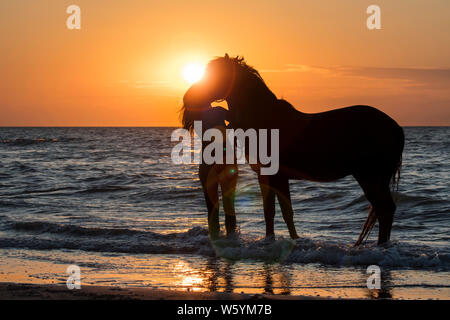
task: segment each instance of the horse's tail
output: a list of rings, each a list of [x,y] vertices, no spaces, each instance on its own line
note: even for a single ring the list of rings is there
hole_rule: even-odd
[[[390,184],[391,193],[398,192],[399,188],[399,184],[401,175],[402,159],[402,157],[400,154],[400,158],[397,164],[393,173],[392,178]]]
[[[359,237],[355,245],[356,246],[360,245],[363,242],[368,238],[377,220],[377,218],[374,207],[371,204],[369,214],[364,224]]]
[[[393,193],[398,193],[401,172],[402,162],[402,156],[404,145],[404,135],[403,130],[400,126],[400,142],[399,146],[400,154],[397,163],[394,168],[390,181],[390,185],[389,186],[393,197],[393,201],[396,202],[397,196]],[[370,208],[369,214],[362,229],[359,237],[355,245],[356,246],[360,245],[363,242],[368,238],[377,220],[377,216],[375,210],[372,205]]]
[[[403,129],[399,126],[399,137],[400,135],[399,144],[399,157],[396,165],[393,171],[391,180],[390,185],[391,194],[392,193],[398,193],[401,173],[402,161],[402,155],[404,147],[404,142],[405,138]],[[393,199],[395,203],[397,199],[397,197],[398,196],[394,195]]]
[[[359,237],[355,245],[356,247],[362,243],[369,237],[370,233],[375,225],[377,220],[377,216],[375,210],[372,205],[370,208],[369,214],[364,224]],[[400,155],[400,158],[391,177],[390,186],[391,193],[398,192],[402,162],[402,158]],[[396,202],[397,198],[396,196],[393,196],[393,201]]]

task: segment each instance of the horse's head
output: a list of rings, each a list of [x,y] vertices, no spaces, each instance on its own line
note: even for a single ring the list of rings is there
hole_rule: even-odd
[[[224,57],[217,58],[209,62],[206,68],[204,76],[200,81],[192,85],[184,95],[183,102],[186,106],[194,107],[207,105],[214,101],[225,100],[232,89],[235,76],[235,71],[234,58],[230,58],[227,53]]]
[[[227,54],[223,57],[220,57],[210,61],[206,68],[204,77],[198,82],[191,86],[184,96],[183,102],[186,109],[193,109],[210,104],[215,101],[227,100],[233,126],[246,128],[251,127],[259,127],[263,126],[267,119],[268,115],[273,114],[273,109],[277,100],[276,96],[269,89],[260,75],[257,70],[245,63],[243,57],[239,57],[230,58]]]

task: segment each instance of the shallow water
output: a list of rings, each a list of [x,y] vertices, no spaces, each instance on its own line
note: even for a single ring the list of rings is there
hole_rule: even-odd
[[[406,141],[396,214],[390,243],[384,247],[375,246],[377,230],[373,230],[368,242],[358,249],[353,247],[368,211],[368,204],[356,182],[350,177],[334,183],[314,183],[303,181],[290,181],[296,226],[301,238],[294,242],[288,239],[286,227],[278,210],[276,217],[276,242],[263,241],[265,229],[261,201],[255,175],[247,166],[241,166],[236,201],[240,237],[236,239],[221,239],[211,245],[207,235],[204,202],[195,165],[173,165],[170,158],[172,128],[0,128],[0,249],[2,256],[0,271],[1,281],[66,282],[65,268],[71,264],[80,265],[85,284],[144,285],[163,287],[242,292],[273,292],[279,294],[301,294],[339,297],[450,298],[449,217],[450,128],[405,128]],[[383,290],[376,294],[366,289],[366,267],[376,264],[382,269]]]

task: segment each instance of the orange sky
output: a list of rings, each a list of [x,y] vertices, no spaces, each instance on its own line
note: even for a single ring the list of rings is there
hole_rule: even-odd
[[[227,52],[231,55],[243,55],[249,64],[257,68],[276,95],[286,99],[303,112],[316,112],[354,104],[368,104],[380,108],[404,125],[450,125],[450,0],[407,0],[385,1],[343,0],[287,0],[283,1],[267,0],[192,1],[180,0],[69,0],[5,0],[0,2],[0,126],[177,126],[181,98],[188,85],[181,77],[182,67],[189,62],[203,62]],[[81,30],[67,30],[66,25],[66,7],[74,3],[81,7]],[[367,30],[366,25],[366,8],[372,4],[380,5],[382,30]]]

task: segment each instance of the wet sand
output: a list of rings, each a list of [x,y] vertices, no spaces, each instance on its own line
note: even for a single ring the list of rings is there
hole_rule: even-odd
[[[159,255],[124,255],[103,257],[93,253],[77,252],[77,262],[81,264],[81,290],[69,291],[66,286],[68,266],[73,262],[73,252],[49,255],[45,252],[2,249],[0,255],[0,299],[201,299],[318,299],[369,299],[419,300],[438,299],[448,300],[450,296],[449,272],[441,272],[417,270],[386,270],[381,273],[381,290],[369,290],[366,285],[368,276],[364,268],[333,268],[328,266],[284,264],[263,264],[259,262],[243,261],[232,263],[219,259],[212,263],[197,256]]]
[[[302,296],[291,296],[260,294],[246,294],[215,292],[199,292],[172,290],[168,290],[138,287],[134,288],[125,288],[110,286],[83,286],[79,289],[70,290],[64,285],[34,284],[12,283],[4,282],[0,284],[0,300],[269,300],[316,300],[325,298],[317,298]]]

